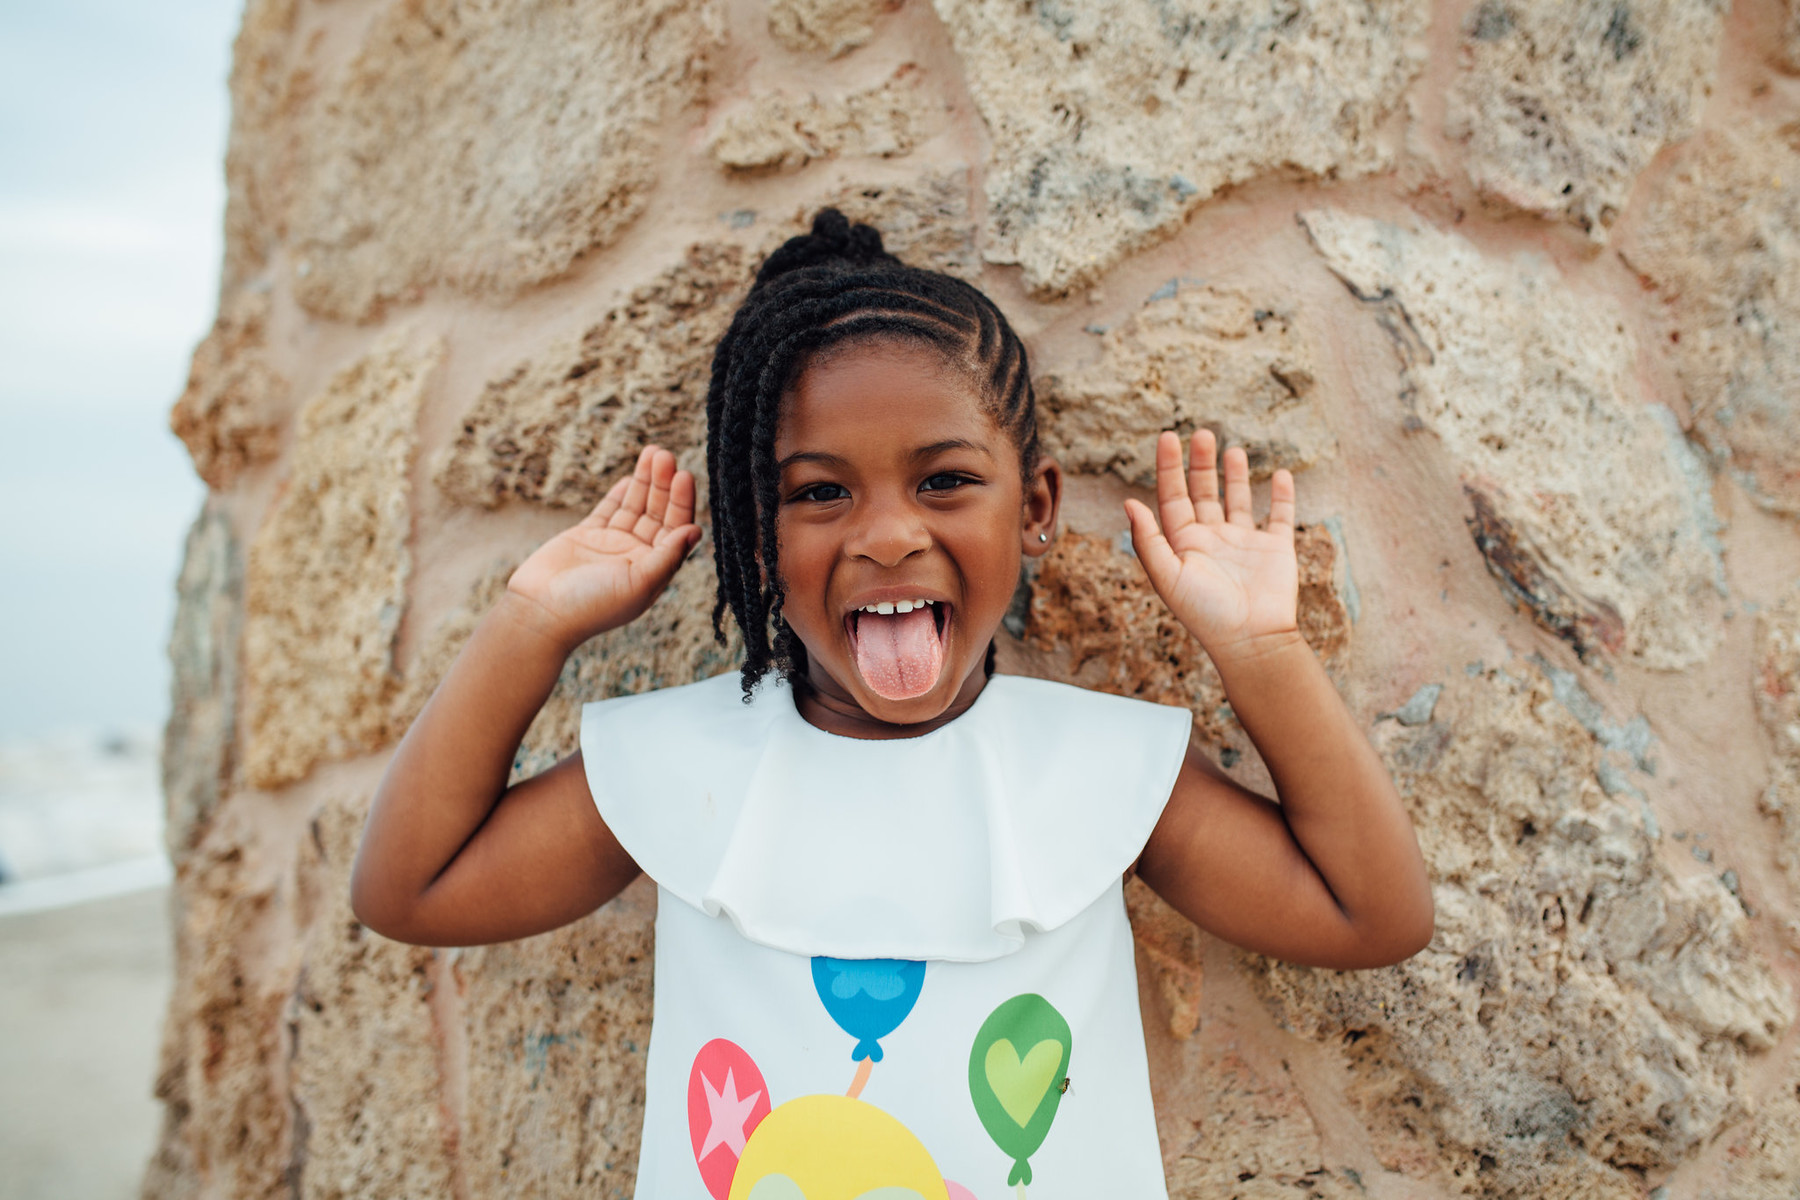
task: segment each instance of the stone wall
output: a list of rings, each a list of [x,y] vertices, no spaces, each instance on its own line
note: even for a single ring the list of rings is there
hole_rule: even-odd
[[[514,563],[593,500],[648,437],[699,467],[708,356],[761,255],[827,202],[880,227],[899,254],[979,282],[1009,311],[1031,348],[1048,444],[1072,471],[1066,528],[1006,626],[1002,668],[1191,706],[1199,739],[1242,781],[1267,781],[1205,658],[1158,606],[1121,541],[1120,498],[1145,488],[1155,430],[1206,425],[1249,449],[1256,474],[1298,472],[1305,631],[1403,787],[1437,887],[1438,935],[1406,965],[1353,975],[1290,968],[1216,943],[1136,886],[1130,896],[1164,1153],[1176,1197],[1784,1197],[1800,1188],[1800,237],[1800,2],[1736,0],[249,0],[236,46],[221,310],[171,418],[212,491],[190,537],[171,652],[177,680],[165,758],[180,958],[157,1089],[168,1114],[147,1197],[627,1197],[633,1180],[651,987],[653,893],[642,882],[586,921],[527,942],[445,953],[390,944],[353,920],[345,887],[363,813],[391,748]],[[733,665],[708,632],[713,578],[703,552],[643,620],[580,651],[519,755],[527,772],[572,749],[581,701],[706,677]]]

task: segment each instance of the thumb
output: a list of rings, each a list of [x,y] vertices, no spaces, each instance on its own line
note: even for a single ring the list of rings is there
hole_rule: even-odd
[[[1166,591],[1165,584],[1179,574],[1180,562],[1149,508],[1135,499],[1127,499],[1124,504],[1130,527],[1133,546],[1139,560],[1152,584],[1160,594]]]
[[[649,553],[640,560],[639,567],[645,577],[659,590],[667,584],[702,537],[699,525],[688,525],[662,531]]]

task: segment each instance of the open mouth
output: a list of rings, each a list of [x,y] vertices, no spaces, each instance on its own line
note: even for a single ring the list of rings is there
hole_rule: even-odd
[[[950,607],[947,603],[920,599],[885,602],[856,609],[847,615],[846,624],[857,669],[866,684],[884,700],[901,701],[924,695],[936,685],[944,665]]]

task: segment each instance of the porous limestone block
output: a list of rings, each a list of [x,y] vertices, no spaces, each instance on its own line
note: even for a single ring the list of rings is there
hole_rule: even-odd
[[[768,28],[777,41],[793,51],[836,57],[866,43],[873,37],[875,23],[882,14],[898,6],[901,0],[770,0],[768,7]]]
[[[1433,431],[1461,479],[1473,511],[1468,523],[1478,546],[1513,601],[1585,655],[1604,648],[1652,668],[1674,670],[1700,663],[1719,642],[1718,599],[1724,585],[1709,476],[1667,410],[1640,400],[1635,377],[1638,348],[1621,310],[1603,297],[1576,292],[1542,260],[1488,258],[1462,237],[1421,226],[1403,227],[1330,210],[1315,210],[1301,217],[1319,253],[1392,340],[1401,366],[1402,391],[1395,418]]]
[[[285,935],[275,885],[253,864],[259,852],[240,837],[209,840],[189,857],[178,878],[175,905],[175,977],[165,1023],[155,1094],[165,1107],[159,1143],[147,1167],[143,1194],[151,1200],[209,1196],[284,1198],[292,1195],[288,1176],[296,1153],[291,1101],[282,1088],[287,1052],[283,1026],[297,970],[294,948]]]
[[[1269,174],[1349,179],[1390,168],[1396,157],[1382,131],[1423,63],[1421,45],[1431,6],[1423,0],[1313,0],[1272,4],[1264,0],[1170,0],[1085,5],[1056,0],[1022,4],[1004,0],[935,0],[992,141],[987,177],[986,255],[991,262],[1022,265],[1027,286],[1037,293],[1062,293],[1096,279],[1127,255],[1170,236],[1193,210],[1226,186]]]
[[[170,415],[170,429],[186,444],[197,472],[213,489],[228,489],[242,471],[274,458],[279,448],[280,411],[288,396],[287,382],[269,364],[266,348],[271,299],[267,292],[243,291],[225,300],[210,332],[194,352],[187,382]]]
[[[296,923],[300,928],[300,970],[287,1017],[292,1037],[287,1075],[297,1130],[293,1195],[308,1200],[354,1200],[363,1196],[452,1196],[454,1130],[447,1124],[438,1035],[430,1005],[435,980],[433,951],[388,940],[364,927],[350,911],[348,883],[368,804],[335,795],[324,802],[298,847]]]
[[[1792,590],[1758,615],[1755,666],[1753,688],[1757,709],[1773,751],[1768,782],[1759,800],[1762,811],[1777,821],[1780,831],[1776,857],[1795,887],[1800,889],[1800,591]]]
[[[926,83],[918,66],[909,62],[876,86],[833,96],[814,93],[796,94],[784,90],[761,92],[724,115],[708,141],[710,153],[723,166],[732,170],[799,167],[814,159],[838,156],[896,157],[910,152],[916,144],[937,132],[944,125],[945,104]]]
[[[1699,433],[1761,507],[1790,516],[1800,516],[1800,159],[1794,130],[1755,121],[1705,131],[1651,196],[1628,251],[1630,263],[1661,286],[1673,327],[1665,349],[1675,363]]]
[[[1240,444],[1247,450],[1253,478],[1265,478],[1278,468],[1302,470],[1335,450],[1335,441],[1316,404],[1314,362],[1289,310],[1272,301],[1261,301],[1238,289],[1172,280],[1135,313],[1099,336],[1099,356],[1088,364],[1035,380],[1046,449],[1065,469],[1090,473],[1109,469],[1134,486],[1154,486],[1156,437],[1169,428],[1186,435],[1199,426],[1218,433],[1221,447]]]
[[[230,77],[231,121],[225,156],[226,194],[222,291],[228,295],[245,286],[266,267],[286,235],[286,214],[296,180],[297,150],[304,112],[317,91],[315,74],[308,68],[298,31],[299,0],[246,0],[233,49]]]
[[[177,605],[168,648],[171,671],[171,700],[161,759],[161,781],[166,803],[165,843],[172,862],[178,867],[201,837],[212,814],[229,788],[235,768],[240,647],[243,619],[243,571],[241,552],[227,516],[216,501],[208,500],[190,529],[176,589]]]
[[[630,1196],[634,1184],[643,1110],[644,1066],[651,1031],[654,889],[642,880],[590,917],[542,937],[464,951],[457,964],[468,1049],[468,1109],[459,1150],[470,1196],[530,1196],[553,1200]]]
[[[1776,1045],[1795,1015],[1789,991],[1753,948],[1746,915],[1725,886],[1708,874],[1678,881],[1658,857],[1637,807],[1605,796],[1593,780],[1601,748],[1542,680],[1491,670],[1450,678],[1432,723],[1411,728],[1387,721],[1375,738],[1413,817],[1436,896],[1437,932],[1429,948],[1405,963],[1379,971],[1330,973],[1244,957],[1278,1020],[1308,1036],[1345,1046],[1352,1102],[1388,1168],[1442,1180],[1468,1195],[1641,1196],[1641,1171],[1672,1167],[1745,1112],[1753,1057]]]
[[[307,120],[287,220],[296,298],[319,316],[361,320],[389,301],[409,301],[437,284],[486,295],[504,295],[561,275],[585,252],[611,243],[646,210],[673,119],[701,98],[711,53],[723,35],[718,0],[627,0],[601,5],[529,0],[498,4],[423,0],[379,9],[351,62],[319,82],[317,106]]]
[[[1498,204],[1568,221],[1598,241],[1605,241],[1639,174],[1662,149],[1694,133],[1716,72],[1727,0],[1483,0],[1466,17],[1462,32],[1460,69],[1450,95],[1446,132],[1465,143],[1469,177],[1482,194]]]
[[[391,737],[388,709],[400,683],[393,662],[394,642],[406,604],[411,524],[410,473],[416,438],[416,419],[431,371],[444,352],[441,341],[416,349],[403,328],[384,336],[367,354],[336,374],[296,417],[296,444],[288,480],[250,545],[246,575],[245,676],[245,777],[255,787],[275,787],[295,781],[321,761],[372,749]]]

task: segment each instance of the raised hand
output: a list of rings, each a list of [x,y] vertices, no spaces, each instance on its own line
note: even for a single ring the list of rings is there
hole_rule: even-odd
[[[1297,636],[1297,563],[1294,546],[1294,485],[1289,471],[1277,470],[1272,480],[1270,509],[1265,529],[1257,529],[1252,512],[1247,456],[1240,446],[1223,454],[1224,504],[1220,504],[1215,436],[1203,428],[1192,435],[1189,464],[1184,476],[1179,437],[1171,431],[1160,434],[1156,454],[1158,515],[1136,499],[1124,502],[1137,555],[1157,593],[1214,658],[1252,656],[1264,647]]]
[[[695,488],[692,473],[676,469],[674,454],[652,444],[642,450],[633,475],[619,479],[584,520],[542,544],[511,576],[507,587],[512,594],[529,602],[545,633],[572,647],[588,637],[624,625],[642,613],[660,594],[702,534],[694,522]]]

